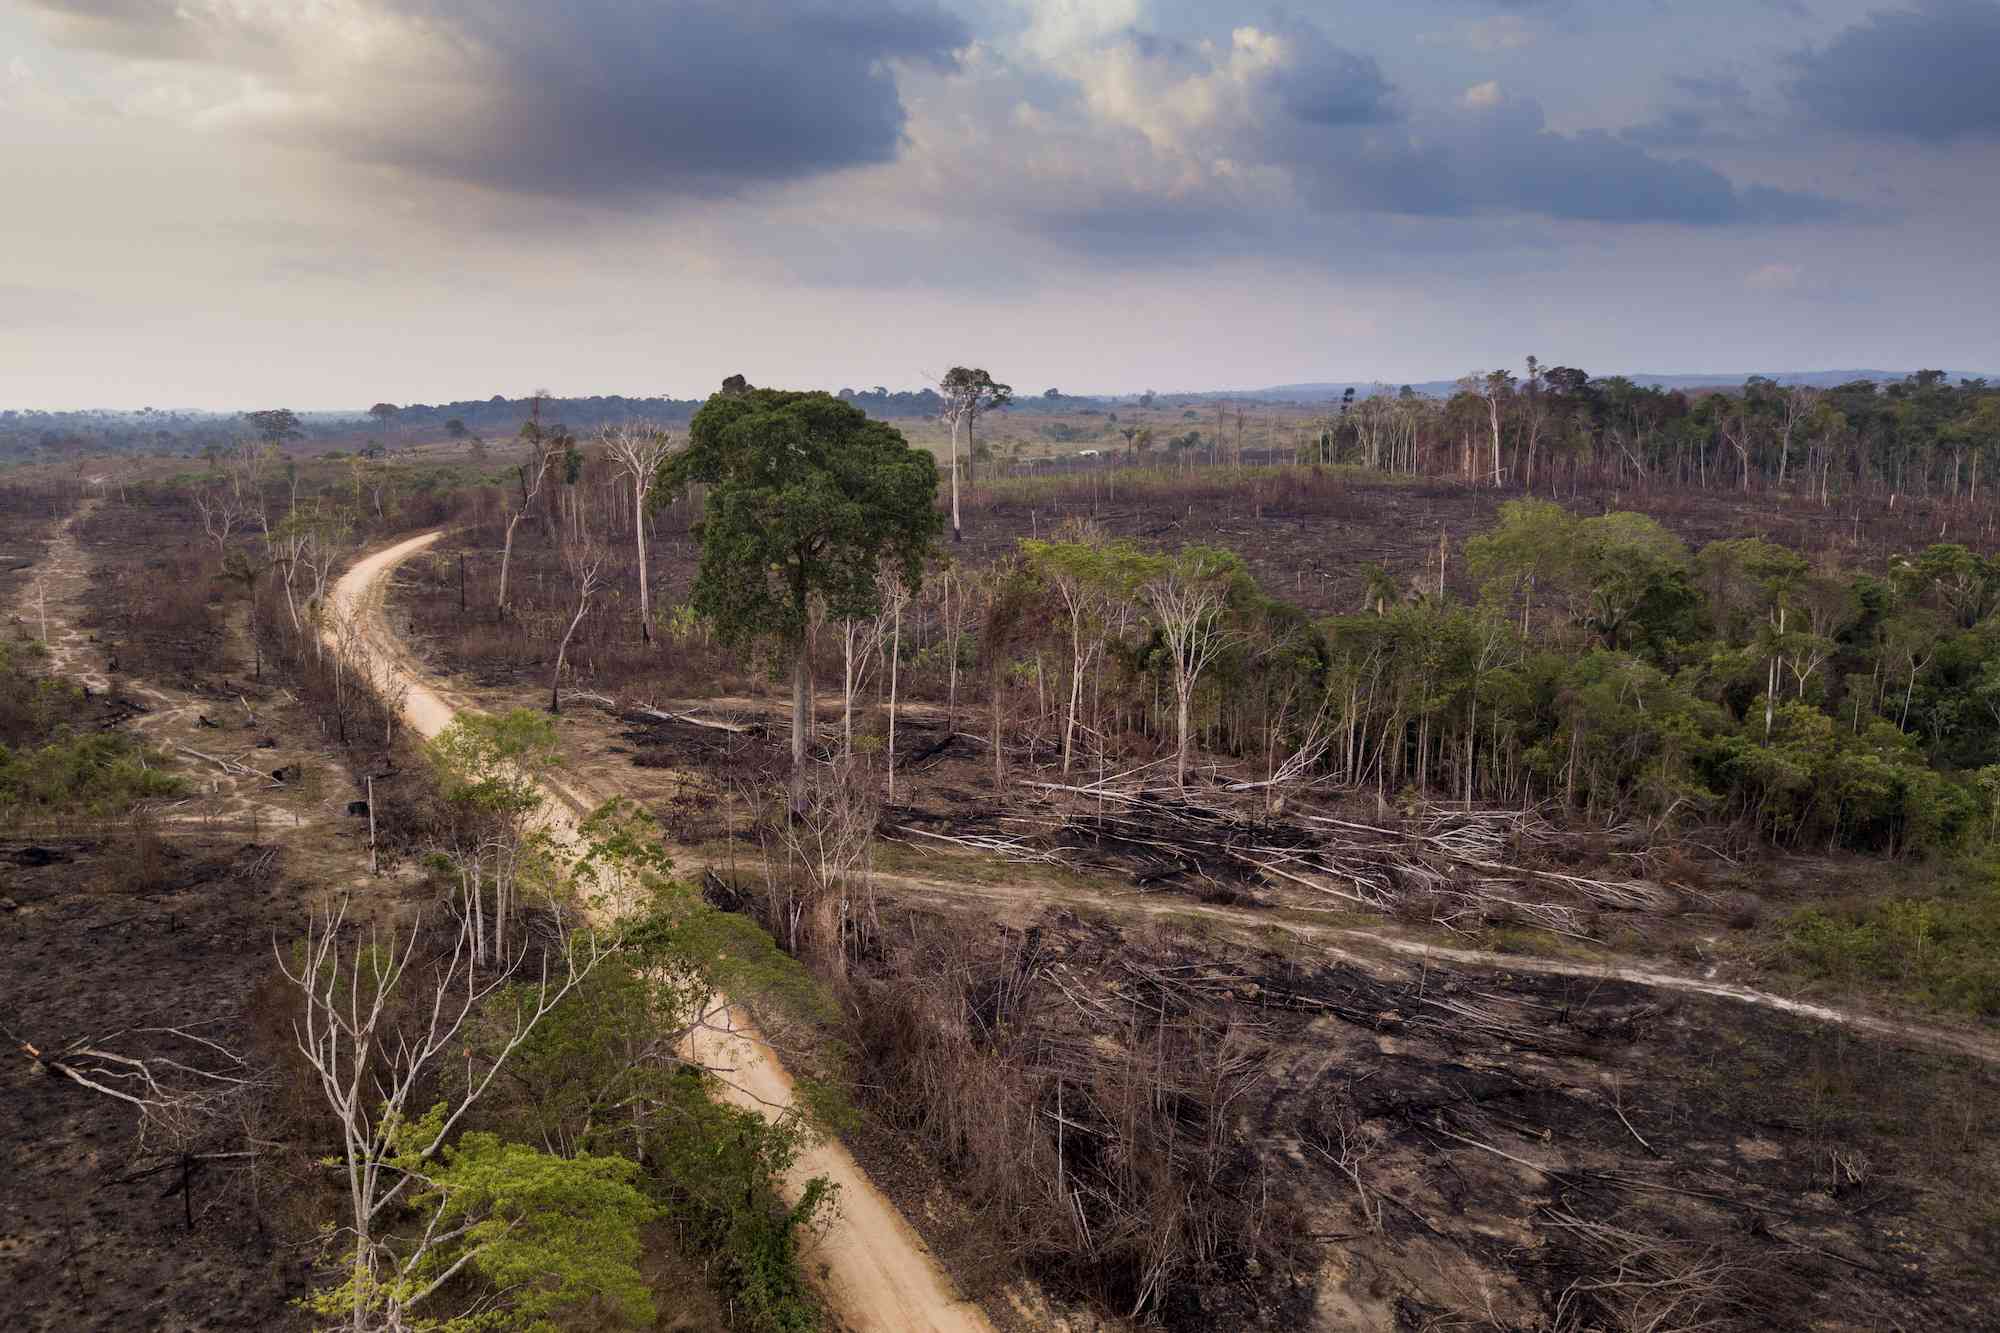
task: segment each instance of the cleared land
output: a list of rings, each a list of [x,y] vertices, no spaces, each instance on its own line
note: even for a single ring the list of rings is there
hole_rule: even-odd
[[[898,802],[871,811],[876,840],[840,962],[867,1120],[853,1147],[999,1321],[1046,1322],[1014,1283],[1023,1272],[1079,1318],[1145,1305],[1167,1327],[1617,1326],[1619,1322],[1862,1329],[1910,1321],[1993,1327],[1989,1272],[2000,1245],[1994,1157],[1977,1128],[2000,1104],[1991,1031],[1900,1016],[1861,993],[1799,999],[1759,924],[1802,903],[1847,893],[1873,870],[1857,858],[1683,855],[1522,818],[1382,806],[1372,796],[1299,794],[1280,812],[1209,783],[1184,804],[1130,779],[1095,790],[1048,791],[1047,752],[1010,754],[1011,780],[996,790],[978,709],[950,724],[934,695],[900,712]],[[662,816],[683,869],[705,876],[714,897],[770,920],[788,898],[758,794],[782,779],[781,704],[754,662],[725,665],[695,642],[644,649],[612,623],[578,654],[577,685],[611,702],[572,701],[563,718],[569,785],[593,798],[629,793]],[[982,500],[968,556],[995,552],[1076,512],[1161,544],[1233,536],[1261,569],[1305,571],[1307,552],[1346,572],[1357,550],[1416,575],[1444,525],[1450,550],[1497,502],[1473,490],[1364,485],[1329,472],[1321,482],[1279,478],[1206,504],[1099,499],[1067,479],[1040,495]],[[1519,927],[1487,930],[1482,951],[1378,903],[1337,902],[1272,872],[1273,850],[1324,859],[1355,843],[1377,861],[1415,866],[1469,854],[1504,862],[1546,889],[1541,905],[1591,916],[1587,939]],[[531,633],[490,616],[494,549],[475,518],[463,573],[454,550],[413,568],[388,600],[396,627],[459,699],[492,709],[535,701],[546,665]],[[1661,517],[1690,536],[1793,525],[1804,545],[1889,543],[1901,535],[1857,522],[1845,534],[1808,516],[1660,502]],[[689,575],[691,546],[661,539],[654,585],[669,606]],[[531,543],[514,551],[517,587],[558,576]],[[838,749],[838,700],[821,699],[817,755]],[[1312,604],[1347,611],[1357,590],[1329,577]],[[1434,847],[1453,828],[1477,831],[1472,853]],[[1601,885],[1657,889],[1611,902]],[[879,737],[882,719],[871,696],[863,726]]]

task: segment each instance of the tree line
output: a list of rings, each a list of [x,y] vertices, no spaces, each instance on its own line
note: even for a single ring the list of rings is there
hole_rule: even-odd
[[[1503,369],[1470,373],[1447,400],[1425,398],[1408,389],[1346,400],[1294,448],[1307,461],[1353,463],[1385,471],[1443,476],[1531,493],[1562,492],[1584,485],[1641,486],[1750,491],[1788,490],[1822,500],[1857,492],[1976,499],[2000,452],[2000,386],[1976,378],[1949,384],[1943,372],[1926,370],[1886,386],[1867,379],[1824,390],[1753,377],[1738,390],[1694,393],[1639,384],[1624,377],[1595,378],[1574,367],[1543,365],[1530,356],[1521,376]]]

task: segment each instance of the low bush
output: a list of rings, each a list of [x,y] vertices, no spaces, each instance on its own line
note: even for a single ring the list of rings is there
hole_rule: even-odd
[[[178,778],[152,765],[146,747],[132,738],[111,733],[90,733],[20,749],[0,746],[0,820],[13,821],[36,818],[73,818],[98,819],[124,814],[142,800],[179,794],[183,786]]]
[[[1873,985],[1936,1007],[1986,1017],[2000,1017],[2000,868],[1967,863],[1947,878],[1939,892],[1925,896],[1903,896],[1833,907],[1817,907],[1800,912],[1790,922],[1784,938],[1789,962],[1806,975],[1844,985]]]

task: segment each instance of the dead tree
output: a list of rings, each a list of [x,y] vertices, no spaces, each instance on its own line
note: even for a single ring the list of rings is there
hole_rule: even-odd
[[[589,974],[606,952],[600,939],[561,932],[542,949],[532,970],[525,950],[499,959],[485,971],[474,967],[470,921],[460,923],[454,941],[443,951],[419,929],[346,941],[346,902],[312,922],[296,956],[273,945],[279,967],[302,1001],[294,1027],[296,1046],[315,1076],[341,1137],[342,1151],[335,1160],[347,1187],[345,1225],[333,1232],[344,1244],[353,1333],[408,1327],[410,1314],[458,1271],[424,1284],[414,1280],[428,1258],[453,1237],[440,1233],[437,1215],[406,1229],[395,1215],[423,1190],[423,1176],[408,1165],[433,1159],[539,1022]],[[445,1060],[467,1053],[462,1085],[428,1117],[414,1099]],[[475,1017],[498,1025],[484,1056],[472,1058],[468,1027]],[[483,1002],[512,984],[519,1002],[486,1010]]]
[[[895,801],[896,734],[902,618],[904,608],[910,602],[912,594],[900,577],[891,571],[882,583],[885,610],[890,622],[890,630],[884,651],[887,658],[888,690],[888,727],[885,759],[887,768],[886,795],[889,802]]]
[[[836,972],[844,972],[847,925],[873,912],[869,869],[878,809],[872,792],[844,762],[825,767],[816,766],[784,803],[772,802],[759,817],[758,826],[767,846],[765,861],[770,920],[783,930],[790,951],[814,953]]]
[[[543,430],[540,423],[541,404],[547,395],[546,390],[537,390],[532,396],[530,421],[523,427],[522,435],[529,445],[529,458],[519,467],[520,503],[509,512],[505,533],[496,606],[498,613],[504,616],[507,604],[506,595],[513,541],[518,524],[531,510],[546,483],[554,456],[554,446],[558,437]]]
[[[72,1040],[57,1047],[42,1047],[3,1027],[0,1034],[42,1073],[64,1079],[92,1093],[132,1106],[137,1118],[139,1156],[160,1159],[132,1178],[179,1171],[178,1182],[163,1197],[181,1194],[186,1228],[191,1234],[196,1226],[195,1181],[212,1163],[245,1163],[259,1155],[255,1147],[240,1147],[241,1112],[249,1099],[265,1086],[265,1078],[236,1053],[211,1038],[183,1027],[140,1027]]]
[[[567,650],[577,629],[589,611],[593,599],[603,586],[600,574],[603,554],[595,545],[586,538],[564,545],[563,564],[576,589],[576,608],[560,641],[552,675],[550,713],[560,714],[560,682],[566,659]]]
[[[237,498],[220,490],[206,491],[197,490],[192,493],[192,500],[200,517],[207,537],[216,545],[219,555],[226,554],[231,537],[241,527],[246,516]]]
[[[864,689],[881,652],[889,621],[888,609],[885,605],[884,613],[865,619],[846,618],[842,623],[843,681],[842,756],[851,760],[853,753],[853,720],[855,699]]]
[[[639,611],[643,642],[651,643],[649,594],[646,549],[646,501],[655,475],[673,446],[673,437],[666,431],[651,427],[629,425],[601,431],[600,439],[607,452],[632,483],[638,576]]]
[[[1228,591],[1225,580],[1197,552],[1188,552],[1145,588],[1145,596],[1154,613],[1170,655],[1175,696],[1177,732],[1176,787],[1184,789],[1191,738],[1191,704],[1202,674],[1233,641],[1221,622]]]
[[[939,622],[947,668],[947,730],[955,726],[958,697],[959,667],[965,638],[973,624],[974,606],[964,571],[947,562],[939,570],[934,583],[937,590]]]

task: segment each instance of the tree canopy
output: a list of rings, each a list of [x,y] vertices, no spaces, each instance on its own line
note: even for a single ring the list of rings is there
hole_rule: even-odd
[[[690,601],[728,643],[769,636],[794,646],[803,640],[815,598],[835,617],[865,617],[879,611],[878,566],[888,560],[908,587],[920,585],[926,555],[943,524],[935,503],[939,474],[930,454],[911,448],[900,431],[825,393],[756,389],[712,397],[691,423],[688,448],[668,462],[661,476],[667,493],[696,481],[710,486],[700,530],[702,553]]]

